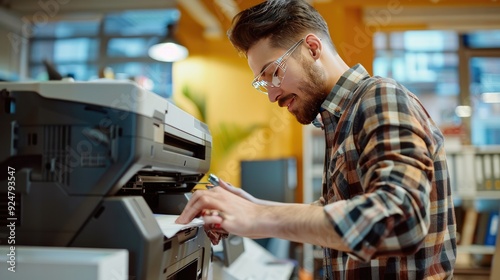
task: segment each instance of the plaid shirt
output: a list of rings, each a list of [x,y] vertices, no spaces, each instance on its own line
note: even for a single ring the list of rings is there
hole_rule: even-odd
[[[327,146],[323,179],[323,196],[326,202],[324,210],[331,219],[333,227],[353,252],[347,253],[325,248],[324,271],[326,279],[443,279],[452,278],[456,254],[456,226],[444,148],[443,136],[417,98],[405,88],[393,80],[377,77],[371,77],[361,65],[357,65],[345,72],[322,105],[321,114]]]

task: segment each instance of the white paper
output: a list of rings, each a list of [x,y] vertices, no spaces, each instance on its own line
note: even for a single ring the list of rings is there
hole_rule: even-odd
[[[196,227],[204,224],[204,223],[203,219],[199,218],[194,218],[190,223],[186,224],[179,224],[175,223],[175,220],[180,216],[178,215],[153,214],[155,217],[162,231],[167,238],[171,238],[173,236],[178,232],[185,229],[193,227]]]

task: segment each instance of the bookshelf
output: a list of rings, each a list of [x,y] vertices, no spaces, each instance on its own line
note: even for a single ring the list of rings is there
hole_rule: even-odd
[[[447,153],[451,185],[455,195],[458,241],[456,271],[456,275],[475,275],[474,270],[479,276],[486,270],[489,275],[492,268],[493,258],[500,258],[499,253],[495,245],[500,226],[498,216],[500,209],[500,146],[479,147],[475,146],[464,146],[448,150]]]
[[[319,199],[321,194],[325,145],[324,137],[324,133],[321,129],[311,125],[303,126],[303,184],[304,188],[303,195],[303,199],[304,203],[311,203]],[[303,251],[304,258],[303,265],[305,270],[313,274],[313,279],[322,279],[320,271],[322,269],[323,253],[319,247],[308,244],[304,244]]]
[[[470,245],[462,245],[457,248],[457,252],[460,254],[486,254],[493,255],[495,252],[495,246],[479,245],[472,244]]]
[[[304,138],[303,145],[304,181],[304,203],[310,203],[316,200],[321,196],[321,192],[323,171],[323,166],[325,155],[325,147],[324,132],[319,128],[315,127],[312,125],[303,126],[303,132]]]
[[[492,213],[500,211],[500,146],[483,147],[466,146],[447,151],[451,185],[456,203],[456,209],[467,210],[474,212],[476,217],[468,218],[473,221],[469,227],[469,235],[466,241],[459,242],[457,249],[458,258],[455,271],[456,279],[488,279],[491,273],[496,273],[494,277],[500,277],[500,255],[500,249],[493,245],[475,244],[480,240],[477,236],[478,232],[486,233],[489,224],[483,221],[487,220],[480,218],[482,212]],[[321,187],[325,146],[323,131],[311,125],[303,126],[303,169],[304,203],[310,203],[318,199],[321,193]],[[322,262],[322,250],[309,244],[304,244],[304,269],[313,273],[313,279],[321,279],[317,272]],[[481,267],[476,264],[477,260],[482,258],[490,264],[489,266]],[[497,239],[499,239],[500,223],[497,219],[496,225]],[[497,268],[490,266],[494,262],[498,262]],[[458,234],[463,235],[463,229],[459,229]],[[478,224],[481,219],[482,223]]]

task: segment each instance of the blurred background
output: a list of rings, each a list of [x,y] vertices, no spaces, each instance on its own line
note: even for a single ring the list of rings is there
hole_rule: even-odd
[[[208,125],[213,136],[213,151],[211,171],[223,179],[253,191],[241,180],[245,161],[280,161],[293,162],[293,184],[284,186],[286,194],[292,188],[295,202],[311,202],[319,196],[323,161],[323,132],[312,127],[299,125],[287,111],[269,102],[266,96],[256,92],[250,85],[253,75],[244,58],[233,49],[226,36],[232,17],[240,11],[260,2],[255,0],[141,0],[39,0],[0,0],[0,68],[0,81],[44,81],[54,78],[48,69],[55,69],[62,77],[81,81],[90,81],[101,78],[133,80],[150,90],[170,100]],[[452,182],[457,190],[457,206],[470,205],[477,210],[485,197],[497,204],[500,197],[500,156],[497,147],[500,142],[500,3],[496,0],[310,0],[311,4],[319,10],[327,21],[337,50],[350,66],[360,63],[372,74],[394,78],[417,95],[446,136],[446,145],[451,157],[465,147],[492,151],[487,166],[493,181],[480,181],[480,187],[458,185],[459,177]],[[188,50],[181,59],[152,57],[151,47],[166,40],[176,41]],[[491,256],[494,247],[486,247],[486,254]],[[459,191],[469,187],[463,196]]]

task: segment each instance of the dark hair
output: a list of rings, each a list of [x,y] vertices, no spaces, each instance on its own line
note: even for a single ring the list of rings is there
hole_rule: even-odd
[[[292,45],[308,32],[314,33],[323,40],[329,43],[333,50],[335,49],[330,37],[328,27],[325,21],[318,11],[305,1],[299,0],[272,0],[265,1],[257,5],[242,11],[235,16],[232,21],[232,26],[227,33],[230,41],[237,50],[245,55],[250,48],[258,41],[266,38],[270,38],[272,47],[288,48]]]

